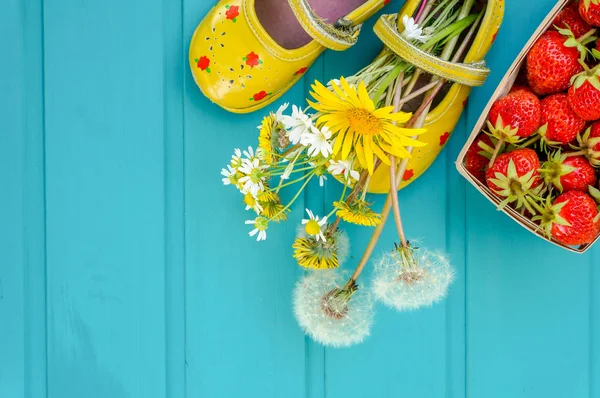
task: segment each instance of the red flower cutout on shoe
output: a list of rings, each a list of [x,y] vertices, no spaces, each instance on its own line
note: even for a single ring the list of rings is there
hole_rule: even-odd
[[[385,0],[383,4],[386,5],[390,3],[392,1],[390,0]]]
[[[308,69],[308,67],[303,67],[301,68],[297,71],[294,73],[294,77],[295,76],[305,73]]]
[[[408,181],[414,177],[414,170],[410,169],[408,169],[404,172],[403,177],[403,181]]]
[[[263,62],[257,54],[253,52],[248,53],[243,59],[248,66],[253,67],[263,63]]]
[[[444,134],[440,136],[440,146],[444,146],[449,138],[450,137],[450,133],[449,132],[445,132]]]
[[[226,13],[226,19],[231,20],[235,23],[236,21],[236,17],[239,16],[239,6],[231,6],[227,5],[225,6],[227,10]]]
[[[197,57],[195,60],[196,64],[197,62],[197,67],[201,69],[203,71],[207,71],[205,72],[210,73],[211,71],[209,67],[210,63],[210,59],[207,56],[203,56],[198,59]]]
[[[266,92],[266,91],[263,90],[253,95],[253,97],[248,100],[253,101],[257,102],[262,100],[271,94]]]

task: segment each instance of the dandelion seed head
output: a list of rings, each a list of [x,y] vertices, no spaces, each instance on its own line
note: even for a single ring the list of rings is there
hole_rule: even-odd
[[[350,346],[361,342],[369,335],[373,317],[373,304],[369,294],[366,290],[346,286],[347,278],[347,273],[334,270],[308,272],[297,284],[294,291],[294,313],[299,324],[306,334],[320,344],[337,348]]]
[[[385,254],[375,265],[372,284],[373,295],[384,304],[399,311],[408,311],[430,306],[440,301],[447,295],[448,289],[454,278],[454,271],[446,257],[425,249],[410,248],[406,250],[407,255],[401,255],[402,248]]]

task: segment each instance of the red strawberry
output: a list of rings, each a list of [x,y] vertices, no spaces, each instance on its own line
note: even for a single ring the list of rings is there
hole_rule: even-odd
[[[551,236],[558,242],[566,245],[575,246],[590,243],[595,240],[600,232],[600,217],[596,201],[586,193],[579,191],[569,191],[558,196],[553,203],[547,203],[546,207],[540,215],[533,217],[533,221],[540,221],[542,227],[546,231],[547,235]]]
[[[544,138],[547,143],[566,145],[575,139],[584,129],[586,124],[584,120],[579,117],[571,108],[566,94],[556,94],[544,98],[541,102],[541,110],[542,112],[540,133]]]
[[[537,193],[540,189],[536,189],[542,182],[539,172],[540,164],[538,156],[532,149],[524,148],[505,153],[497,157],[492,165],[486,172],[486,181],[489,188],[499,196],[506,199],[500,205],[500,209],[512,202],[517,202],[515,206],[518,210],[524,207],[533,212],[529,207],[526,196],[531,193]]]
[[[600,1],[596,0],[582,0],[579,4],[579,12],[584,21],[591,25],[595,26],[600,27]]]
[[[600,121],[594,123],[585,131],[583,135],[578,135],[577,139],[578,145],[571,145],[572,148],[579,152],[568,154],[570,156],[582,155],[586,157],[593,167],[600,167]]]
[[[562,192],[566,192],[575,190],[584,192],[588,192],[588,186],[595,186],[597,182],[597,178],[595,170],[584,156],[568,156],[558,152],[544,163],[540,171],[545,181],[548,185],[552,185]]]
[[[573,5],[568,7],[564,9],[558,14],[553,23],[553,27],[555,26],[561,29],[570,29],[576,38],[578,38],[582,36],[592,29],[592,27],[582,19],[578,11],[577,5]]]
[[[584,68],[579,64],[580,52],[575,44],[574,48],[566,46],[565,43],[569,38],[556,31],[546,31],[533,46],[527,56],[527,76],[529,84],[534,93],[538,95],[546,95],[565,91],[569,87],[571,77],[576,74],[581,72]]]
[[[469,148],[465,156],[465,168],[475,177],[480,181],[485,181],[485,169],[489,162],[489,158],[483,155],[482,152],[487,152],[480,146],[482,145],[486,146],[489,153],[489,150],[493,151],[494,144],[489,136],[485,134],[481,134],[473,143]]]
[[[527,137],[531,135],[539,128],[541,119],[541,103],[537,96],[526,88],[522,87],[513,90],[504,97],[497,100],[492,106],[488,116],[489,126],[492,133],[499,139],[506,141],[511,142],[511,137],[518,139]]]
[[[574,112],[586,121],[591,121],[600,119],[600,65],[590,70],[588,69],[584,72],[574,77],[573,84],[570,88],[568,94],[569,103]]]

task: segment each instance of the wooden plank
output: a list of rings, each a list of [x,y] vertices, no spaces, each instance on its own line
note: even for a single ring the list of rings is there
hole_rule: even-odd
[[[183,85],[187,62],[182,34],[183,17],[182,12],[182,1],[163,0],[163,42],[164,80],[163,84],[164,108],[164,157],[165,171],[164,175],[165,193],[165,285],[166,293],[165,297],[166,315],[165,319],[166,341],[166,397],[173,398],[185,397],[186,392],[185,365],[185,238],[184,161]]]
[[[17,0],[11,0],[0,5],[0,50],[10,62],[0,64],[0,183],[4,191],[0,198],[0,245],[0,342],[0,396],[15,397],[40,397],[46,395],[46,355],[45,274],[44,175],[43,120],[43,74],[42,15],[41,2],[33,1],[25,3]]]
[[[165,110],[163,2],[159,0],[122,2],[111,0],[99,3],[70,0],[45,3],[45,69],[48,298],[48,396],[53,397],[164,397],[166,393],[165,266],[165,242]]]
[[[503,214],[496,211],[475,189],[468,188],[466,201],[467,217],[467,396],[504,397],[588,397],[590,381],[589,355],[590,345],[590,254],[579,256],[553,246],[528,233]],[[489,83],[474,96],[472,111],[469,115],[469,123],[474,124],[493,90],[522,46],[555,2],[551,0],[530,0],[522,2],[520,7],[507,7],[505,21],[489,59],[494,71]]]
[[[303,84],[298,84],[276,103],[263,110],[247,115],[230,114],[217,107],[201,94],[186,67],[185,72],[185,142],[186,274],[187,396],[192,397],[232,397],[249,396],[294,398],[304,396],[305,353],[304,338],[293,317],[290,296],[298,274],[291,248],[297,225],[303,216],[304,201],[300,200],[295,204],[287,224],[270,226],[267,241],[258,243],[247,235],[250,230],[243,221],[255,218],[245,210],[240,195],[231,187],[223,187],[218,174],[229,160],[234,149],[257,145],[257,126],[264,115],[286,101],[298,103],[304,100]],[[213,2],[184,2],[184,41],[186,49],[194,29],[213,4]]]
[[[462,314],[460,284],[452,286],[452,295],[458,294],[456,304],[448,302],[413,313],[398,313],[377,303],[372,335],[362,345],[342,350],[328,349],[326,355],[326,397],[372,397],[397,396],[432,397],[449,396],[448,366],[461,363],[462,351],[461,334],[449,340],[447,327],[456,321],[449,316],[448,308],[452,307],[452,314],[460,323]],[[450,222],[447,211],[448,169],[455,169],[447,165],[445,151],[428,172],[418,180],[400,193],[400,203],[408,239],[420,241],[420,245],[434,250],[449,251],[448,243],[454,244],[456,239],[451,240],[446,228]],[[381,44],[371,31],[374,18],[365,25],[358,45],[343,53],[327,53],[325,79],[354,73],[373,59],[381,48]],[[359,282],[363,288],[369,288],[372,264],[398,240],[394,222],[390,219],[370,264]],[[352,270],[360,258],[372,232],[370,228],[346,226],[352,241],[352,259],[346,267]],[[375,208],[382,209],[385,195],[369,195],[366,200],[375,202]],[[397,12],[403,3],[397,0],[385,8],[386,13]],[[452,222],[463,215],[463,208],[457,206]],[[333,188],[326,203],[332,201],[339,193]],[[459,367],[455,371],[460,379],[462,371]],[[451,349],[447,344],[460,344]]]

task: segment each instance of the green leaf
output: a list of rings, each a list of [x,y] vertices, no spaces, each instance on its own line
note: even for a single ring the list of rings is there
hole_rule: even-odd
[[[597,90],[600,91],[600,83],[599,79],[595,76],[589,79],[588,80],[593,87]]]
[[[587,80],[587,77],[583,75],[582,76],[578,76],[576,80],[574,85],[575,87],[575,89],[579,89]]]
[[[575,38],[571,37],[564,42],[564,46],[569,47],[576,47],[580,44]]]
[[[588,186],[590,195],[598,202],[600,203],[600,190],[599,190],[592,186]]]
[[[516,166],[512,159],[509,162],[507,170],[507,176],[510,178],[518,178],[517,169],[516,171]]]

